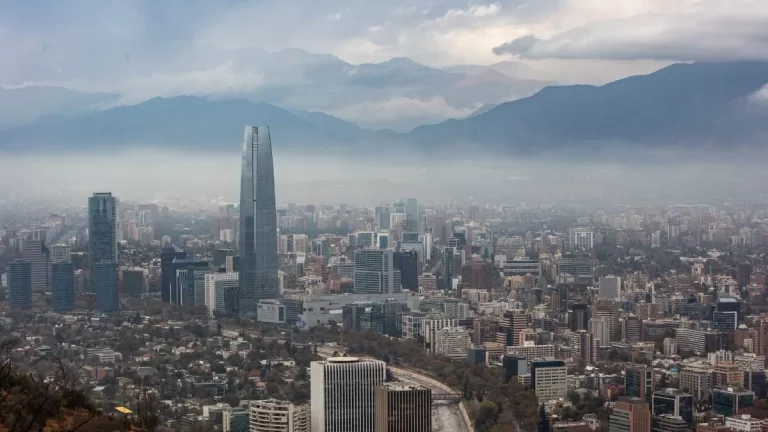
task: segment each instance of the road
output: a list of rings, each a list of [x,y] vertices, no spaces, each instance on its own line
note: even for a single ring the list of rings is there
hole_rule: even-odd
[[[473,432],[467,426],[463,418],[458,404],[447,401],[435,401],[432,406],[432,427],[434,432]],[[430,378],[410,371],[395,367],[389,367],[395,378],[405,383],[419,385],[429,389],[434,393],[456,393],[451,388]],[[318,347],[318,355],[325,357],[332,355],[334,348]]]

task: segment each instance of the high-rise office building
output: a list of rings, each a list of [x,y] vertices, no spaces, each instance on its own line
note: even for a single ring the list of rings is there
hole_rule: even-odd
[[[652,395],[654,388],[654,372],[653,368],[642,365],[634,365],[625,368],[625,391],[627,396],[631,396],[646,399]]]
[[[15,260],[8,265],[8,301],[9,305],[12,310],[22,310],[31,308],[32,304],[32,268],[31,263],[23,260]]]
[[[113,262],[117,262],[118,258],[117,245],[117,220],[116,207],[117,199],[110,193],[95,193],[88,199],[88,223],[89,257],[91,266],[96,263],[103,261]]]
[[[52,263],[52,309],[57,312],[71,311],[74,307],[75,297],[75,288],[74,267],[72,263],[68,261],[61,261]]]
[[[23,256],[23,260],[31,264],[32,284],[32,292],[40,294],[50,291],[51,275],[51,265],[50,252],[45,244],[44,240],[34,239],[29,239],[24,241]]]
[[[419,386],[387,383],[375,389],[375,432],[431,432],[431,390]]]
[[[540,360],[531,362],[531,382],[539,401],[544,402],[559,398],[566,399],[568,390],[567,383],[567,368],[565,362],[561,360]]]
[[[652,402],[652,410],[653,416],[660,416],[666,414],[682,418],[689,426],[693,423],[693,395],[674,389],[669,388],[663,390],[657,391],[653,393]]]
[[[379,230],[387,230],[391,227],[390,222],[390,210],[388,205],[381,205],[375,207],[375,219],[378,224]]]
[[[375,389],[385,382],[386,374],[386,363],[376,360],[367,360],[351,357],[336,357],[322,361],[312,362],[310,368],[311,380],[311,432],[366,432],[375,430]]]
[[[174,273],[175,278],[170,295],[170,303],[181,305],[193,305],[197,302],[195,298],[194,275],[197,272],[207,272],[210,264],[206,261],[197,261],[189,259],[177,259],[172,262],[171,268]]]
[[[232,303],[237,301],[236,296],[240,286],[239,279],[239,273],[235,272],[230,272],[226,273],[204,273],[204,304],[208,310],[210,316],[217,314],[229,313],[233,310]]]
[[[569,322],[571,331],[586,330],[588,329],[589,317],[589,306],[585,303],[574,303],[569,312]]]
[[[122,285],[121,294],[125,296],[129,296],[138,297],[147,292],[146,285],[147,287],[146,277],[144,269],[138,268],[131,269],[123,269],[121,272],[122,275],[121,280]]]
[[[521,331],[529,328],[530,314],[521,309],[515,309],[505,312],[501,321],[500,320],[496,341],[507,346],[517,346],[522,345]]]
[[[160,288],[162,300],[168,303],[174,303],[174,294],[178,291],[176,286],[177,280],[176,275],[176,271],[173,264],[176,259],[187,259],[187,253],[179,249],[168,243],[163,246],[161,253],[161,288]]]
[[[628,396],[621,396],[615,403],[614,407],[610,416],[609,427],[609,432],[650,432],[652,423],[650,410],[646,399]]]
[[[374,248],[369,248],[355,251],[354,289],[355,293],[376,294],[387,294],[402,292],[401,270],[395,270],[394,257],[394,252],[390,249],[383,250]]]
[[[240,199],[240,224],[238,245],[240,258],[240,281],[237,310],[246,314],[256,314],[258,300],[279,296],[277,258],[277,216],[275,198],[275,188],[272,146],[269,128],[248,126],[245,130],[243,148]]]
[[[417,252],[412,250],[402,250],[393,253],[394,269],[400,271],[402,288],[417,292],[419,287],[418,282],[419,269]]]
[[[95,292],[96,296],[96,306],[99,311],[104,312],[115,312],[119,310],[118,267],[116,262],[102,261],[93,264],[91,268],[91,285]]]
[[[107,312],[119,310],[117,263],[118,258],[117,245],[117,199],[110,193],[95,193],[88,199],[88,230],[90,270],[91,276],[90,280],[89,291],[96,294],[97,300],[97,308],[102,311]]]
[[[420,222],[418,201],[414,198],[407,198],[405,201],[405,207],[406,219],[412,221],[416,221],[416,227],[418,232],[423,232],[424,228]]]
[[[600,342],[600,346],[609,346],[611,339],[610,326],[609,319],[605,317],[600,318],[593,318],[589,320],[589,331],[591,335],[592,333],[593,340],[596,340]]]
[[[309,405],[295,405],[287,401],[272,399],[258,400],[249,402],[250,426],[250,432],[310,432],[310,409]]]
[[[712,411],[718,415],[727,416],[732,416],[737,414],[743,409],[754,405],[755,399],[755,392],[747,390],[741,390],[730,388],[724,388],[722,389],[714,389],[712,392]]]

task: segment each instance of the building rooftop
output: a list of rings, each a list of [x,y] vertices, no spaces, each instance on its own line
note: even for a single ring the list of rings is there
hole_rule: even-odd
[[[617,401],[618,401],[631,404],[646,404],[647,400],[646,399],[632,396],[622,396],[617,399]]]
[[[329,363],[352,363],[359,362],[361,358],[355,357],[331,357],[327,359],[328,364]]]

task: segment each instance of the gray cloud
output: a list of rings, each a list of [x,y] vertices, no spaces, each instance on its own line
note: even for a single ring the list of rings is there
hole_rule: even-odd
[[[729,1],[703,0],[691,7],[665,13],[656,12],[592,22],[557,33],[547,38],[540,38],[534,35],[520,37],[495,47],[493,52],[498,55],[510,54],[525,59],[592,59],[631,60],[642,59],[676,61],[761,60],[768,60],[768,2],[752,0],[739,0]]]

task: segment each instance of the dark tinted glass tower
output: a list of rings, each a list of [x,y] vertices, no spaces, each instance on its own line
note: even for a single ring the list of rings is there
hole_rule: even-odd
[[[259,299],[277,297],[279,293],[277,273],[277,216],[275,200],[275,188],[272,150],[269,127],[245,127],[242,164],[239,243],[240,265],[240,283],[237,308],[241,313],[256,314],[256,306]]]
[[[96,295],[96,307],[103,312],[110,312],[119,310],[117,262],[118,258],[117,247],[117,199],[110,193],[95,193],[89,199],[88,205],[89,249],[90,271],[91,275],[90,288]]]
[[[8,271],[8,302],[12,310],[19,310],[31,308],[32,302],[32,266],[29,262],[21,260],[16,260],[9,264]]]
[[[52,264],[52,310],[59,312],[69,311],[74,308],[75,298],[75,288],[74,267],[72,263],[67,261],[60,261]]]
[[[170,244],[165,244],[161,252],[161,292],[162,300],[169,303],[173,302],[173,293],[176,292],[176,273],[173,264],[176,259],[187,259],[187,254],[182,250],[177,249]]]
[[[114,312],[119,310],[118,273],[118,268],[116,262],[102,261],[91,266],[91,280],[92,284],[95,288],[97,309],[102,312]]]
[[[110,193],[95,193],[89,199],[88,205],[89,237],[89,255],[91,267],[94,263],[105,261],[117,262],[117,235],[116,198]]]

